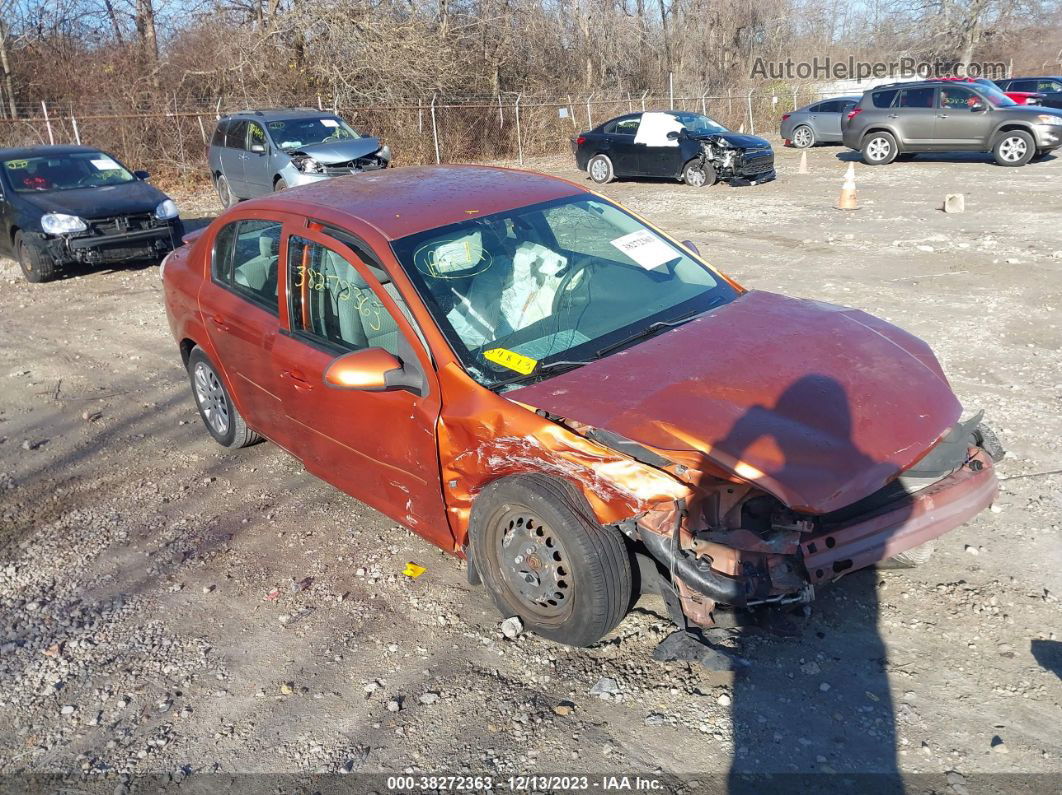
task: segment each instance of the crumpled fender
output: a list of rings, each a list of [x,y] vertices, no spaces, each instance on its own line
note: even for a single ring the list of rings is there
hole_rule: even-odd
[[[585,438],[513,400],[473,386],[468,376],[453,362],[438,372],[443,395],[460,397],[444,406],[438,422],[438,440],[443,488],[449,521],[458,548],[466,542],[471,505],[477,493],[493,480],[510,475],[535,472],[566,479],[584,495],[600,525],[614,524],[648,512],[672,516],[676,502],[691,497],[691,488],[664,471],[650,467]]]

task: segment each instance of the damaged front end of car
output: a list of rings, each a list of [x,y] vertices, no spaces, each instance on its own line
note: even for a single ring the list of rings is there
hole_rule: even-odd
[[[733,184],[755,184],[772,180],[776,177],[773,151],[766,141],[760,143],[759,139],[752,139],[748,146],[734,140],[734,135],[715,134],[699,139],[702,163],[714,169],[717,179]]]
[[[286,152],[291,162],[281,170],[281,175],[290,187],[323,179],[380,170],[388,168],[392,158],[391,149],[374,138],[360,138],[352,140],[312,145]]]

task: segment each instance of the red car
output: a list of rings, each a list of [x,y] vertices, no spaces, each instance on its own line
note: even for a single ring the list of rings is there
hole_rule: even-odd
[[[883,321],[853,309],[744,289],[700,259],[693,245],[676,241],[611,201],[564,180],[516,170],[452,166],[396,169],[314,184],[239,204],[224,213],[163,262],[166,312],[207,431],[221,444],[234,449],[267,438],[304,462],[307,469],[468,562],[470,580],[484,583],[501,611],[548,638],[575,645],[594,644],[622,619],[640,588],[663,595],[678,625],[710,626],[720,605],[747,608],[809,601],[816,587],[922,544],[972,518],[996,497],[992,438],[976,417],[960,422],[961,407],[926,343]]]
[[[1020,105],[1033,105],[1040,104],[1046,95],[1041,93],[1022,91],[1008,91],[1004,90],[1003,93],[1008,97]],[[995,88],[1000,88],[996,83],[986,78],[952,77],[945,77],[938,80],[946,81],[976,83]]]

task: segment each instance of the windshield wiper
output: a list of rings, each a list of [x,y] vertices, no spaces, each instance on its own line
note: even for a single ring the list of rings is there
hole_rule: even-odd
[[[536,379],[539,376],[555,370],[561,370],[566,371],[591,363],[587,361],[561,360],[552,362],[540,363],[535,370],[530,373],[525,375],[521,374],[513,377],[493,382],[490,388],[495,389],[512,384],[521,383]]]
[[[703,312],[717,305],[723,299],[717,299],[704,310],[698,310],[671,320],[663,321],[655,321],[634,334],[603,347],[595,352],[598,358],[637,341],[651,337],[662,331],[679,326],[684,324]]]

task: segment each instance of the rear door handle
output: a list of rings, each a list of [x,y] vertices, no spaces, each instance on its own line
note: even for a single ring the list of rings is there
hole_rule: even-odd
[[[219,329],[223,331],[229,331],[230,329],[229,325],[225,322],[223,317],[219,315],[212,315],[210,318],[211,322]]]
[[[296,389],[307,391],[311,390],[313,386],[299,370],[285,370],[280,373],[281,377],[290,380]]]
[[[890,114],[889,113],[888,118],[894,118],[892,119],[898,118],[898,114]]]
[[[938,114],[938,118],[948,118],[949,116],[949,114]]]

